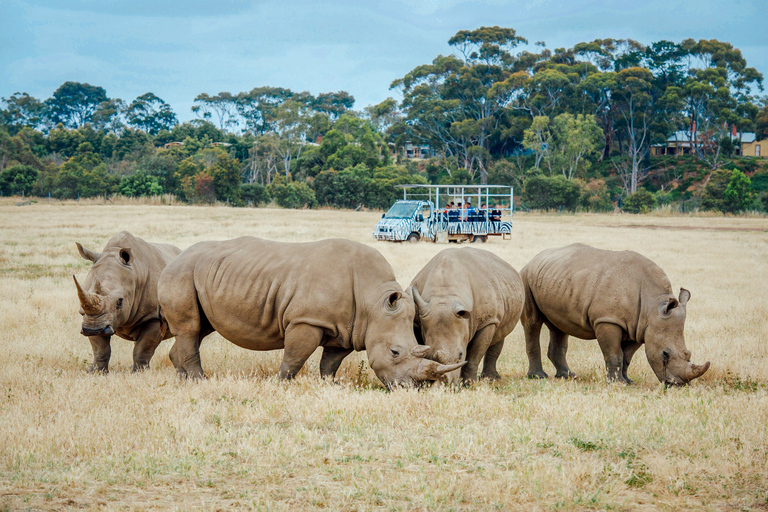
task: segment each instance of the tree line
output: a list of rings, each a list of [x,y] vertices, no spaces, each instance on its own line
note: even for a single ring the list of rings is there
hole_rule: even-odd
[[[393,81],[389,87],[401,95],[355,112],[354,99],[347,91],[313,94],[268,86],[237,93],[199,94],[194,100],[195,121],[180,123],[170,105],[149,91],[129,103],[110,97],[102,87],[66,81],[44,102],[23,92],[2,98],[0,113],[0,192],[71,198],[118,193],[133,196],[169,193],[189,202],[223,201],[233,205],[261,204],[272,200],[285,207],[328,206],[386,208],[395,198],[394,185],[405,183],[492,183],[515,185],[526,208],[608,210],[619,204],[627,211],[641,211],[659,204],[678,203],[725,211],[766,208],[765,172],[760,162],[735,155],[745,133],[768,139],[768,99],[763,95],[763,78],[730,43],[713,40],[658,41],[648,45],[629,39],[601,39],[552,50],[543,43],[530,44],[512,28],[484,27],[459,32],[447,41],[453,53],[439,56]],[[651,158],[650,148],[672,136],[696,141],[689,154]],[[404,157],[407,144],[430,147],[431,158],[415,161]]]

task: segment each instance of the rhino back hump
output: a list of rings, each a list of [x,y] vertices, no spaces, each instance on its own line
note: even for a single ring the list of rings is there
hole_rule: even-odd
[[[594,339],[594,327],[599,323],[606,322],[617,324],[635,340],[643,310],[655,303],[653,299],[661,294],[671,293],[671,286],[667,277],[655,263],[634,251],[618,251],[600,250],[580,243],[544,251],[532,259],[520,272],[538,308],[551,323],[568,334],[587,339]]]
[[[504,326],[511,324],[512,328],[519,318],[524,299],[522,282],[516,270],[501,258],[488,251],[471,248],[449,248],[438,253],[417,276],[412,284],[424,292],[426,300],[432,295],[453,295],[459,298],[465,306],[471,308],[471,320],[474,332],[489,324]]]
[[[366,257],[351,242],[327,240],[300,244],[277,242],[248,237],[221,242],[214,242],[198,255],[194,267],[194,281],[200,303],[211,325],[227,339],[244,347],[257,349],[283,337],[289,323],[306,323],[323,328],[329,338],[350,337],[356,305],[355,281],[375,273],[375,264],[365,272],[358,271],[355,259]]]

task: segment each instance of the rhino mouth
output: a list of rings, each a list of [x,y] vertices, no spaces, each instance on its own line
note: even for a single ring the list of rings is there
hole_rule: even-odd
[[[115,332],[111,325],[107,325],[106,327],[100,328],[91,328],[83,326],[81,329],[81,334],[85,336],[111,336],[115,334]]]

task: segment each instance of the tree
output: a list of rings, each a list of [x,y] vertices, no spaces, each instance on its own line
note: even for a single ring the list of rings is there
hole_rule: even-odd
[[[584,158],[595,150],[602,134],[592,115],[580,115],[574,116],[568,113],[563,113],[551,120],[546,116],[538,116],[534,118],[531,128],[525,131],[523,146],[533,151],[535,155],[535,169],[539,169],[542,164],[548,169],[550,175],[559,174],[570,180],[576,177],[577,173],[585,168],[586,162]]]
[[[163,194],[163,188],[157,177],[149,174],[142,170],[140,170],[130,176],[127,176],[122,178],[117,188],[119,194],[131,197],[150,196],[157,196]]]
[[[719,169],[712,173],[708,181],[702,196],[702,208],[706,210],[716,210],[731,213],[747,210],[752,202],[751,181],[744,173],[737,169],[730,171]]]
[[[548,177],[539,172],[533,172],[535,173],[526,180],[523,199],[530,208],[535,209],[555,209],[559,210],[563,209],[573,211],[577,209],[581,194],[577,184],[561,175],[557,175]]]
[[[204,121],[210,121],[215,116],[218,123],[219,129],[225,132],[229,129],[237,126],[238,122],[236,115],[238,98],[227,92],[221,92],[213,97],[206,93],[202,93],[197,96],[194,101],[195,105],[191,107],[192,112],[196,114]]]
[[[616,89],[612,92],[616,98],[617,107],[623,121],[621,128],[626,136],[627,143],[627,155],[630,165],[629,182],[626,187],[631,195],[636,192],[640,174],[640,163],[649,150],[651,116],[653,107],[652,86],[652,73],[645,68],[631,67],[618,72],[616,76]]]
[[[628,213],[638,214],[639,213],[646,213],[656,206],[656,200],[652,193],[645,189],[641,189],[636,192],[629,195],[624,199],[622,210]]]
[[[747,210],[752,202],[751,179],[738,169],[734,169],[731,174],[731,178],[723,194],[723,198],[725,210],[732,213],[739,212]]]
[[[0,191],[5,195],[28,195],[32,192],[38,177],[38,170],[30,166],[21,164],[17,164],[3,169],[0,173]]]
[[[345,91],[338,91],[340,92],[320,93],[314,100],[314,110],[326,115],[333,121],[352,108],[355,101],[354,97]]]
[[[257,87],[246,93],[238,93],[236,101],[236,107],[239,114],[244,120],[246,129],[257,136],[265,134],[274,129],[274,124],[277,117],[277,108],[287,99],[293,96],[293,92],[288,89],[273,87]]]
[[[1,101],[5,105],[5,109],[0,111],[0,120],[3,124],[11,129],[13,135],[25,126],[33,129],[39,129],[44,122],[46,114],[46,107],[44,103],[26,93],[22,93],[16,92],[8,98],[2,98]]]
[[[177,118],[171,107],[161,99],[152,93],[148,92],[134,99],[127,109],[127,123],[152,135],[157,135],[162,129],[171,130],[177,123]]]
[[[92,117],[102,103],[108,100],[106,92],[103,88],[85,83],[67,81],[59,87],[45,103],[48,108],[51,121],[54,125],[60,123],[67,127],[76,128],[92,121]]]

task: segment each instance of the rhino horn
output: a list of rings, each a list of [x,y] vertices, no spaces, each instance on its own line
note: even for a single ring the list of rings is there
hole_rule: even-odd
[[[433,359],[443,364],[447,364],[449,357],[448,353],[446,351],[442,350],[438,350],[434,352],[434,357]]]
[[[85,248],[78,242],[75,243],[81,256],[82,257],[92,262],[96,262],[101,256],[101,253],[94,252]]]
[[[691,363],[689,363],[685,373],[682,377],[686,383],[690,381],[700,377],[707,372],[710,366],[710,362],[706,362],[706,363],[702,365],[698,365]]]
[[[441,364],[435,361],[423,359],[420,363],[413,376],[412,376],[414,380],[419,382],[426,381],[442,380],[445,374],[460,368],[466,364],[466,361],[460,363],[448,365]]]
[[[419,345],[417,346],[412,348],[410,353],[414,356],[419,358],[423,358],[427,356],[431,350],[429,346],[423,345]]]
[[[90,293],[84,290],[74,275],[73,274],[73,278],[78,292],[78,296],[82,306],[83,310],[87,313],[95,313],[99,311],[100,299],[97,294]]]
[[[411,290],[414,302],[419,312],[426,309],[428,306],[428,302],[424,301],[420,294],[415,286],[411,286]]]

